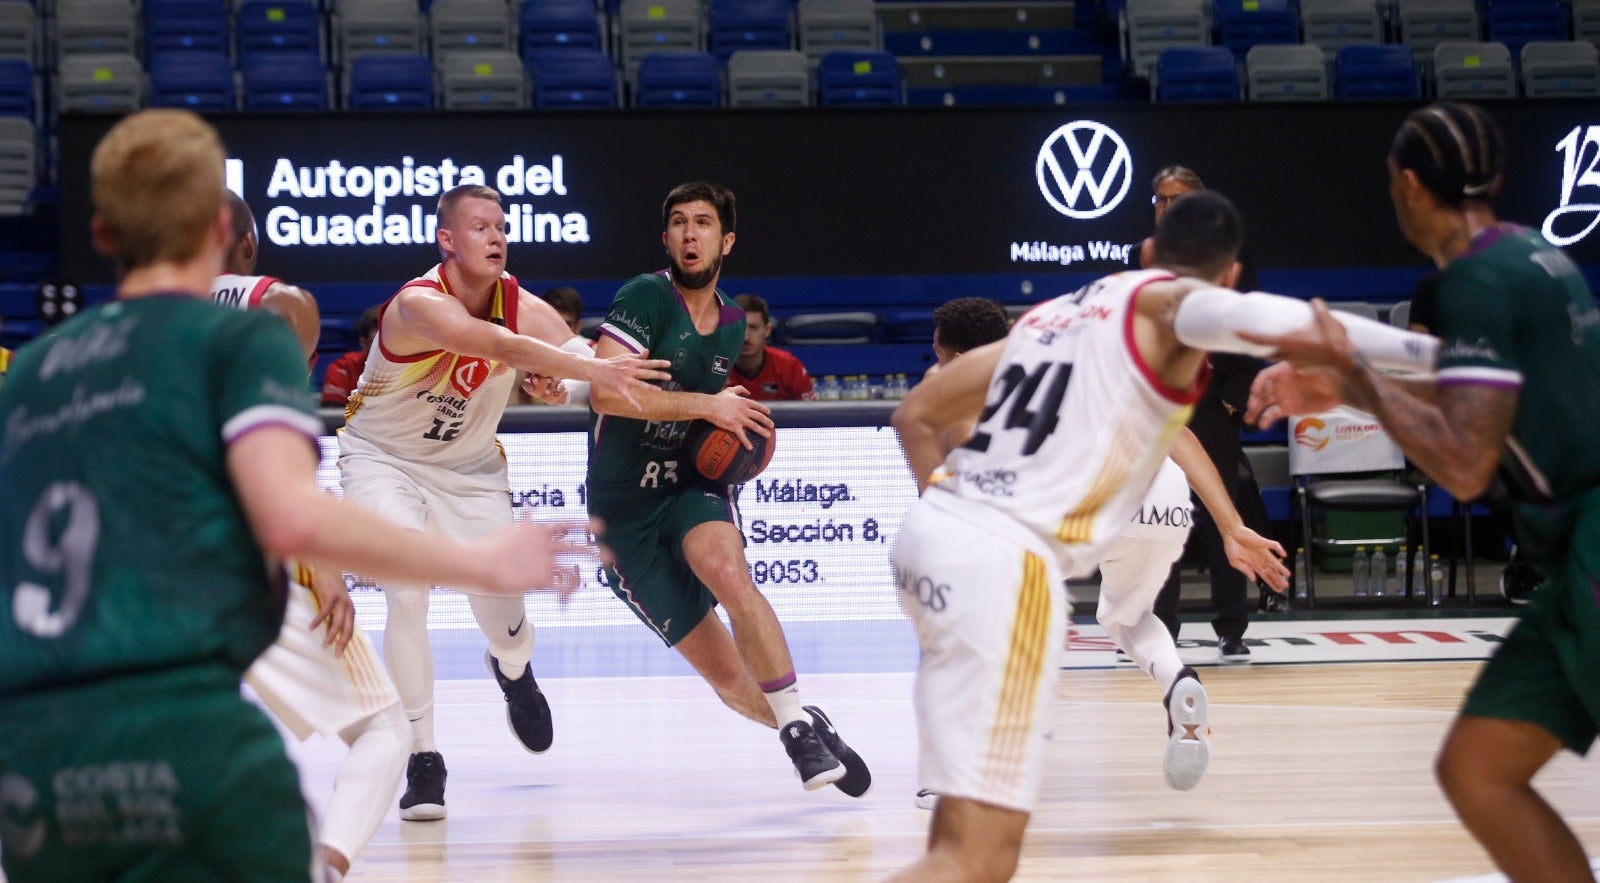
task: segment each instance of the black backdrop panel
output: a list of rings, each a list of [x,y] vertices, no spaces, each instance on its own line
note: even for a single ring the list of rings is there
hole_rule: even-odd
[[[615,279],[661,263],[660,202],[672,185],[699,177],[720,180],[736,190],[740,208],[737,266],[742,275],[787,276],[978,274],[1113,269],[1131,258],[1151,225],[1150,178],[1162,165],[1187,164],[1241,206],[1255,263],[1270,270],[1417,266],[1419,259],[1400,241],[1386,194],[1384,156],[1408,106],[1388,104],[1238,105],[1005,110],[899,109],[867,111],[417,115],[232,115],[213,118],[230,152],[230,181],[241,188],[257,214],[263,243],[262,266],[285,278],[309,282],[391,282],[436,259],[428,222],[439,189],[476,171],[504,192],[514,245],[511,264],[527,276]],[[1593,103],[1521,102],[1493,108],[1512,144],[1508,185],[1498,204],[1504,216],[1537,226],[1564,204],[1578,205],[1556,219],[1553,231],[1564,239],[1586,231],[1600,214],[1600,107]],[[111,282],[111,268],[89,248],[88,161],[110,119],[68,117],[61,130],[64,255],[69,275],[83,282]],[[1580,263],[1600,263],[1600,235],[1569,244]]]

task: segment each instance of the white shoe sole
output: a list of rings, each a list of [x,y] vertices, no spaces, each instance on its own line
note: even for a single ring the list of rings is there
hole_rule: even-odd
[[[1173,730],[1163,757],[1163,772],[1167,785],[1177,791],[1188,791],[1197,786],[1206,771],[1210,759],[1208,697],[1202,684],[1191,676],[1180,679],[1174,687],[1168,705]]]
[[[939,794],[932,792],[918,792],[915,796],[915,804],[918,809],[931,811],[935,810],[939,799]]]
[[[445,806],[438,804],[428,804],[424,803],[399,810],[400,818],[405,821],[435,821],[444,819],[447,815]]]
[[[802,784],[805,790],[810,791],[818,790],[828,786],[844,777],[846,771],[841,761],[836,767],[822,772],[807,780],[802,780]],[[795,775],[799,778],[799,771],[795,770]]]

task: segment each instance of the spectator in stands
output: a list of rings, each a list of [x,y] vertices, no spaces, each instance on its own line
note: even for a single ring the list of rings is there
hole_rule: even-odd
[[[767,345],[773,329],[769,308],[763,298],[753,294],[742,294],[733,299],[746,310],[747,326],[743,344],[728,377],[727,386],[743,386],[751,398],[762,401],[789,400],[816,400],[811,379],[801,361],[790,352]]]
[[[1258,533],[1267,535],[1265,508],[1240,442],[1244,410],[1252,380],[1262,367],[1262,361],[1248,356],[1214,353],[1210,357],[1213,377],[1205,395],[1196,403],[1189,425],[1216,467],[1230,496],[1247,524]],[[1214,618],[1212,623],[1223,662],[1250,662],[1250,651],[1242,639],[1248,626],[1249,598],[1247,578],[1229,564],[1224,545],[1215,523],[1198,499],[1194,500],[1197,518],[1189,540],[1200,545],[1209,573]],[[1173,199],[1206,186],[1192,169],[1175,165],[1161,169],[1152,180],[1154,212],[1157,223]],[[1176,640],[1179,632],[1178,606],[1181,588],[1180,567],[1175,565],[1157,600],[1154,610]],[[1257,289],[1254,271],[1241,253],[1240,291]]]
[[[581,323],[583,304],[581,296],[577,290],[568,286],[555,286],[540,295],[541,299],[550,304],[567,324],[574,335],[581,334]]]
[[[359,350],[346,353],[326,368],[320,403],[324,406],[343,406],[347,404],[350,396],[357,386],[364,369],[377,325],[380,307],[374,306],[363,312],[354,325],[359,344]]]

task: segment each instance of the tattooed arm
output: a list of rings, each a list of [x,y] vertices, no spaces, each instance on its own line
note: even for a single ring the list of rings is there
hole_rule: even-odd
[[[1484,385],[1435,386],[1432,395],[1419,396],[1407,388],[1417,382],[1400,380],[1378,374],[1359,359],[1343,377],[1343,398],[1353,406],[1376,415],[1392,439],[1418,467],[1459,500],[1470,501],[1483,494],[1491,484],[1509,434],[1518,399],[1518,389]]]
[[[1343,402],[1376,415],[1390,436],[1417,466],[1458,499],[1471,500],[1482,494],[1491,483],[1515,413],[1519,390],[1500,386],[1461,384],[1439,385],[1431,381],[1386,376],[1373,370],[1351,345],[1344,329],[1317,301],[1312,324],[1269,341],[1284,362],[1261,373],[1253,386],[1247,419],[1264,423],[1290,413],[1313,413]]]

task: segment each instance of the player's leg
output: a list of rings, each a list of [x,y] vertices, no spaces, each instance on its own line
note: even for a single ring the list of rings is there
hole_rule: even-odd
[[[819,708],[802,704],[797,675],[781,625],[767,598],[756,589],[744,557],[744,538],[738,527],[738,515],[731,497],[708,490],[689,490],[676,495],[663,519],[663,533],[689,570],[693,583],[728,611],[736,653],[768,705],[781,740],[804,785],[810,790],[831,782],[848,795],[860,798],[871,786],[871,775],[864,761],[842,739],[829,716]],[[723,644],[706,648],[724,656],[707,660],[720,668],[732,667]],[[735,684],[741,702],[749,701],[748,684]]]
[[[941,795],[926,857],[894,880],[1006,880],[1014,871],[1023,831],[1038,796],[1055,716],[1057,679],[1065,629],[1065,598],[1060,575],[1047,559],[1004,537],[979,533],[969,518],[938,510],[922,500],[907,513],[893,557],[903,606],[915,625],[922,654],[915,689],[919,739],[919,785]]]
[[[411,746],[406,771],[406,789],[400,800],[401,819],[418,821],[444,818],[444,794],[447,771],[434,737],[434,661],[426,624],[430,587],[419,583],[387,582],[383,587],[387,613],[384,634],[384,662],[411,728]],[[403,526],[420,530],[427,528],[427,496],[419,484],[396,463],[346,455],[339,460],[342,487],[346,499],[380,513]]]
[[[713,609],[705,613],[699,623],[684,637],[673,646],[716,692],[725,704],[748,719],[775,729],[777,724],[773,710],[745,663],[733,638]]]
[[[928,851],[916,862],[886,879],[892,883],[978,883],[1010,880],[1016,869],[1029,813],[951,796],[940,797],[929,831]]]
[[[385,708],[342,730],[338,735],[350,748],[336,775],[332,796],[326,809],[319,838],[325,863],[342,877],[376,832],[392,803],[406,765],[411,745],[410,725],[397,699]]]
[[[1600,613],[1593,594],[1600,568],[1600,546],[1595,542],[1600,516],[1590,505],[1580,516],[1569,543],[1569,558],[1561,575],[1536,591],[1519,623],[1480,673],[1446,739],[1435,767],[1438,780],[1461,820],[1510,878],[1518,880],[1592,880],[1592,874],[1582,846],[1560,815],[1532,788],[1532,778],[1564,746],[1582,755],[1591,747],[1600,728],[1594,709],[1600,706],[1600,687],[1593,675],[1600,667]]]
[[[1531,786],[1532,779],[1563,746],[1560,738],[1540,725],[1521,720],[1463,715],[1454,721],[1436,764],[1435,773],[1450,803],[1471,834],[1484,846],[1499,868],[1513,880],[1574,881],[1592,882],[1594,878],[1582,845],[1554,809]]]
[[[1179,656],[1173,637],[1152,609],[1183,549],[1183,530],[1177,530],[1171,538],[1163,539],[1123,536],[1112,542],[1100,564],[1101,579],[1096,616],[1110,639],[1165,691],[1171,687],[1185,667]]]
[[[508,727],[527,751],[538,754],[548,750],[553,742],[553,720],[549,704],[531,671],[531,660],[534,644],[534,625],[527,619],[523,596],[489,596],[474,594],[471,587],[460,587],[466,594],[475,619],[488,644],[484,664],[497,683],[505,700]],[[512,525],[514,518],[506,487],[484,487],[484,479],[477,479],[470,486],[457,483],[453,474],[435,470],[429,475],[429,527],[457,539],[470,539]],[[504,461],[498,460],[496,474],[504,481]]]
[[[370,839],[392,803],[411,748],[411,730],[394,687],[366,635],[357,630],[340,656],[323,644],[326,628],[309,629],[315,615],[313,595],[306,586],[292,582],[282,631],[277,641],[253,664],[244,678],[271,712],[301,741],[316,733],[342,738],[351,747],[336,777],[332,798],[325,812],[320,837],[325,863],[342,875]]]

